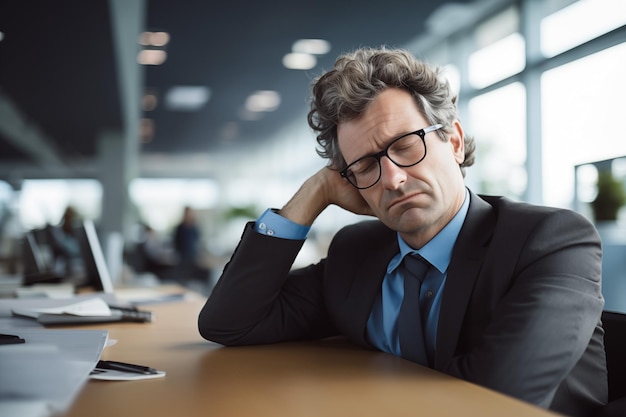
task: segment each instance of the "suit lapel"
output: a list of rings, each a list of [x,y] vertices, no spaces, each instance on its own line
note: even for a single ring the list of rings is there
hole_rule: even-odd
[[[369,346],[366,337],[366,329],[368,320],[376,297],[380,291],[381,285],[386,273],[387,266],[393,256],[399,252],[399,248],[396,232],[385,227],[385,232],[380,234],[379,238],[373,241],[370,249],[364,253],[363,261],[355,270],[355,275],[347,302],[348,307],[353,313],[356,319],[354,329],[359,333],[354,335],[364,345]]]
[[[443,295],[438,327],[434,369],[441,369],[454,355],[467,307],[487,249],[496,221],[492,206],[470,191],[470,204],[467,216],[453,249],[452,260],[449,266]]]

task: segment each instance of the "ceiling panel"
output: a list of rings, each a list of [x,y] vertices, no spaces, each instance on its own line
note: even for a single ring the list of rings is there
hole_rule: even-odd
[[[141,155],[182,155],[203,153],[219,155],[222,150],[272,140],[277,130],[307,111],[310,82],[325,70],[330,69],[337,54],[362,46],[403,46],[423,32],[426,18],[442,3],[437,1],[336,1],[324,0],[306,3],[282,0],[259,2],[244,1],[146,0],[145,22],[146,30],[168,31],[172,39],[165,49],[168,55],[164,65],[142,67],[144,83],[139,89],[157,93],[159,103],[155,110],[144,112],[143,116],[154,121],[154,134],[150,142],[141,145]],[[95,158],[97,150],[97,141],[101,132],[124,128],[118,77],[110,8],[107,0],[67,0],[56,2],[45,0],[2,1],[0,15],[0,104],[12,102],[29,130],[36,129],[60,159],[71,165],[73,161]],[[320,38],[328,40],[332,46],[330,53],[320,57],[317,66],[308,71],[288,70],[281,65],[282,58],[299,38]],[[168,88],[179,85],[201,85],[211,89],[210,101],[197,112],[170,111],[162,104]],[[239,114],[247,96],[257,90],[277,90],[281,96],[280,108],[255,121],[240,120]],[[7,113],[0,113],[0,153],[0,162],[21,162],[28,154],[8,142],[26,140],[26,135],[9,138],[6,132]],[[37,164],[37,155],[31,153],[30,159]]]

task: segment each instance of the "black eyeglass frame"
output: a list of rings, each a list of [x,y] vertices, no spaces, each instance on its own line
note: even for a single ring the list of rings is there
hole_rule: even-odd
[[[351,185],[358,189],[367,189],[372,187],[378,183],[382,175],[382,169],[380,161],[383,156],[385,156],[398,167],[405,168],[417,165],[418,164],[425,159],[427,152],[427,147],[425,141],[425,134],[444,128],[443,124],[436,124],[411,132],[407,133],[395,139],[391,142],[380,152],[363,156],[352,162],[342,170],[340,172],[341,177],[345,178]],[[400,164],[393,160],[388,153],[389,149],[399,140],[416,133],[421,139],[424,147],[424,154],[421,159],[414,163],[406,165]],[[351,166],[367,158],[373,158],[377,160],[379,169],[378,178],[372,184],[365,187],[360,187],[351,180],[348,173]]]

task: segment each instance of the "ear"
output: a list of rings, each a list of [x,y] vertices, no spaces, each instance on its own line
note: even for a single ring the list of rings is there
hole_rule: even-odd
[[[464,143],[464,132],[462,127],[459,121],[455,120],[452,126],[452,132],[449,134],[448,139],[454,156],[456,161],[459,165],[464,162],[465,156]]]

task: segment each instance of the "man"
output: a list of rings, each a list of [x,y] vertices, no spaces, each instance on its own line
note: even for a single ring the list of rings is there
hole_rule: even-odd
[[[196,221],[194,213],[191,207],[185,206],[183,210],[183,214],[182,219],[179,224],[175,227],[173,239],[174,243],[174,247],[182,263],[194,265],[197,260],[198,254],[198,249],[200,234]]]
[[[199,264],[201,232],[197,223],[195,212],[190,206],[185,206],[183,210],[183,215],[179,224],[175,227],[173,235],[173,244],[177,259],[177,264],[175,270],[169,275],[176,275],[178,280],[182,280],[186,285],[190,281],[200,280],[203,281],[207,279],[208,275],[208,271]]]
[[[464,185],[465,168],[473,164],[474,140],[466,135],[458,119],[454,96],[439,70],[416,60],[407,51],[365,48],[338,58],[334,68],[316,80],[308,123],[318,134],[319,154],[330,159],[330,165],[311,176],[281,210],[267,210],[256,222],[248,225],[237,248],[199,316],[199,330],[204,338],[227,345],[260,344],[341,334],[360,345],[385,351],[535,404],[574,416],[585,416],[607,400],[606,369],[600,317],[604,302],[601,293],[601,244],[593,225],[576,212],[514,202],[502,197],[477,196]],[[355,213],[373,215],[379,219],[345,227],[335,235],[325,259],[304,269],[289,270],[315,218],[332,203]],[[421,265],[427,270],[413,276],[414,265]]]

